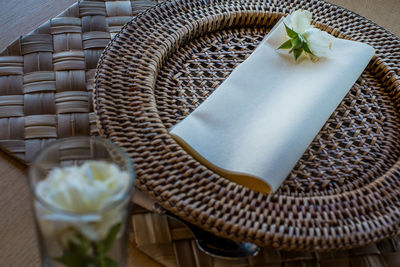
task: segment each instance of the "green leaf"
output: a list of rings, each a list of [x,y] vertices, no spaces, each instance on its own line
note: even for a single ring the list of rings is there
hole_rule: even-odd
[[[303,43],[300,38],[296,37],[292,39],[292,43],[293,49],[302,49]]]
[[[75,237],[81,242],[78,244],[72,241],[71,241],[69,245],[72,252],[74,252],[78,253],[82,255],[86,255],[88,251],[90,243],[88,239],[82,235],[80,234],[79,234]]]
[[[306,43],[306,40],[302,34],[298,34],[299,39],[304,43]]]
[[[89,265],[89,263],[85,257],[77,253],[72,252],[68,251],[64,251],[63,255],[61,257],[54,259],[57,261],[69,267],[85,267]]]
[[[277,49],[288,49],[292,48],[292,44],[291,40],[289,40],[285,42]]]
[[[105,262],[106,267],[118,267],[117,261],[116,263],[113,259],[109,258],[107,258],[106,257]]]
[[[310,49],[309,48],[308,44],[305,42],[303,46],[304,51],[312,55],[314,55]]]
[[[293,53],[295,60],[296,62],[303,52],[304,51],[312,56],[313,56],[313,54],[310,49],[305,38],[302,34],[296,32],[290,28],[284,23],[285,28],[286,32],[290,39],[282,44],[281,45],[278,49],[290,49],[289,54]]]
[[[299,58],[303,51],[303,49],[294,49],[293,52],[295,59],[296,62],[298,58]]]
[[[103,246],[103,251],[101,251],[105,254],[111,249],[114,243],[118,233],[121,226],[121,223],[117,223],[119,224],[115,224],[109,231],[106,238],[102,241],[101,242]]]
[[[287,34],[290,38],[294,38],[298,36],[298,33],[297,33],[291,29],[284,23],[284,24]]]

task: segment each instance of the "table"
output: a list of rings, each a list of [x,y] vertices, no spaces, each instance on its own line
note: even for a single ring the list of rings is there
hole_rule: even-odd
[[[0,211],[2,215],[0,219],[0,266],[36,266],[40,265],[32,214],[30,203],[31,198],[28,186],[26,182],[26,167],[17,161],[0,152]],[[47,20],[55,16],[77,0],[26,0],[14,1],[0,0],[0,35],[0,50],[4,49],[7,45],[20,35],[28,33]],[[397,22],[400,14],[400,0],[330,0],[330,2],[343,6],[374,21],[398,36],[400,36],[400,27]],[[130,252],[130,265],[139,266],[160,266],[132,246]]]

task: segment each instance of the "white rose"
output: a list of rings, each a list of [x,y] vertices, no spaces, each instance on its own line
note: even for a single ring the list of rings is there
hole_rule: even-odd
[[[110,228],[121,221],[124,217],[125,210],[124,205],[129,199],[115,207],[104,211],[97,212],[116,200],[121,198],[130,185],[131,178],[127,172],[123,172],[114,164],[97,161],[89,161],[80,166],[73,166],[62,168],[56,168],[51,171],[46,179],[38,183],[36,190],[36,194],[45,202],[53,207],[66,212],[55,212],[42,205],[39,201],[35,201],[35,207],[40,227],[44,235],[58,237],[62,240],[71,235],[71,229],[75,229],[92,241],[99,241],[105,238]]]
[[[296,32],[302,34],[307,30],[311,28],[312,28],[311,23],[312,16],[311,12],[302,10],[296,10],[290,15],[285,20],[286,25]]]
[[[302,35],[306,41],[307,44],[314,56],[318,58],[323,57],[329,57],[331,54],[334,37],[324,31],[314,28],[311,24],[312,15],[311,12],[303,10],[295,10],[292,14],[285,18],[284,23],[290,28],[297,33]]]
[[[313,28],[306,30],[303,34],[303,35],[307,42],[308,46],[313,54],[317,57],[329,57],[332,51],[332,48],[334,37],[327,33],[327,32],[319,30],[315,28]]]

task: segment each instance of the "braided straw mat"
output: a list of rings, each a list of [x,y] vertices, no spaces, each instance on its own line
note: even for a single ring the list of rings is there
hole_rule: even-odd
[[[101,133],[126,149],[134,159],[137,169],[139,187],[161,203],[166,208],[192,222],[219,235],[282,249],[326,250],[358,246],[398,234],[399,219],[398,140],[399,39],[367,20],[344,9],[319,1],[282,1],[277,7],[275,2],[200,2],[174,2],[158,6],[127,25],[107,50],[102,60],[95,91],[96,105]],[[234,67],[245,59],[280,16],[300,7],[312,10],[323,28],[334,34],[370,43],[377,49],[377,56],[330,119],[280,190],[273,196],[260,195],[229,182],[201,166],[177,146],[168,136],[166,130],[189,113],[223,81]],[[91,100],[92,88],[97,60],[108,43],[126,22],[143,10],[153,6],[155,2],[141,1],[81,1],[29,34],[17,40],[0,54],[0,147],[28,164],[40,148],[54,139],[76,135],[98,134]],[[393,246],[375,250],[394,256],[400,249],[397,239],[388,239]],[[120,60],[127,60],[127,66],[120,65]],[[112,59],[118,60],[118,66]]]

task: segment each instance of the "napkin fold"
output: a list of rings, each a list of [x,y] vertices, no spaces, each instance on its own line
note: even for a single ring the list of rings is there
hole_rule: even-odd
[[[275,191],[289,174],[309,145],[368,64],[375,52],[371,46],[358,42],[335,38],[331,57],[314,62],[304,57],[300,58],[297,63],[285,50],[276,50],[285,40],[285,29],[281,19],[251,55],[233,71],[227,79],[194,111],[170,130],[172,137],[189,153],[196,159],[215,172],[235,182],[260,192],[267,193]]]

